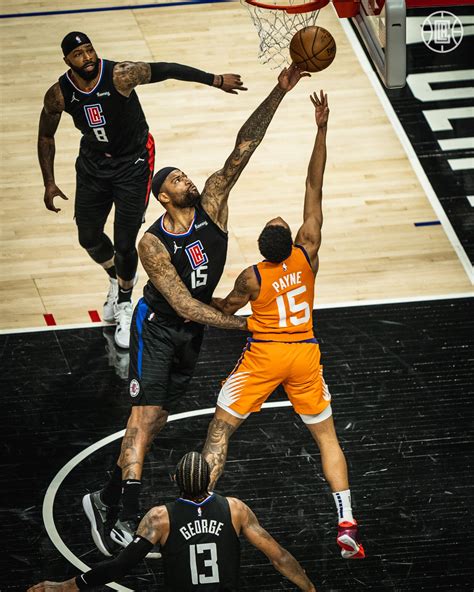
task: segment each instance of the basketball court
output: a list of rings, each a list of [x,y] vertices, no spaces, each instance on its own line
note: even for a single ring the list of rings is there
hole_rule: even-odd
[[[394,77],[406,75],[407,85],[387,89],[383,82],[389,53],[363,38],[365,26],[383,40],[387,15],[381,2],[363,5],[358,17],[339,19],[331,3],[320,10],[316,23],[331,32],[338,50],[329,68],[301,81],[284,99],[265,137],[231,194],[228,262],[216,295],[225,296],[242,268],[259,260],[256,238],[266,220],[280,214],[295,230],[301,222],[306,170],[316,131],[309,93],[322,88],[327,92],[331,109],[324,191],[324,225],[314,315],[339,435],[349,463],[354,504],[368,556],[364,562],[343,562],[336,547],[334,504],[324,481],[315,444],[278,391],[270,406],[248,420],[231,442],[228,465],[218,488],[247,502],[270,532],[299,559],[319,590],[369,590],[381,591],[472,590],[474,571],[468,559],[473,540],[468,525],[473,486],[471,459],[473,417],[472,400],[474,182],[473,5],[440,7],[434,2],[417,0],[405,6],[406,71],[395,68]],[[100,57],[116,60],[175,61],[217,73],[238,72],[249,90],[235,97],[203,86],[174,81],[139,87],[138,94],[156,143],[155,169],[174,162],[200,187],[230,153],[240,126],[276,83],[278,71],[259,61],[259,38],[248,9],[239,2],[172,3],[48,1],[2,1],[1,239],[0,321],[3,371],[7,378],[3,393],[4,454],[2,525],[7,551],[2,558],[1,590],[22,590],[41,579],[62,580],[101,560],[91,541],[81,505],[82,495],[99,487],[113,462],[129,407],[126,395],[128,354],[113,345],[113,327],[101,323],[100,314],[107,287],[106,276],[78,244],[73,208],[79,134],[65,114],[56,135],[56,183],[70,197],[57,215],[44,209],[42,177],[36,157],[37,126],[44,93],[64,71],[59,43],[70,29],[88,33]],[[208,329],[195,378],[177,414],[158,438],[145,466],[144,502],[150,504],[170,500],[175,493],[169,475],[184,451],[201,448],[220,383],[242,351],[244,335]],[[243,545],[242,591],[295,590],[255,551]],[[433,32],[447,16],[429,17],[438,10],[450,10],[463,24],[463,38],[453,50],[442,52]],[[160,562],[147,561],[115,589],[153,590],[162,583]],[[152,200],[143,230],[162,214],[161,205]],[[136,301],[147,277],[141,269]]]

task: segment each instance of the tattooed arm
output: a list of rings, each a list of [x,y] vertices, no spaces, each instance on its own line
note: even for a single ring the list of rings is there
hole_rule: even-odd
[[[164,545],[168,537],[170,527],[168,511],[167,511],[166,506],[157,506],[153,508],[144,516],[139,525],[136,534],[147,540],[154,545],[159,544]]]
[[[253,266],[250,266],[241,272],[236,280],[232,291],[224,298],[213,298],[211,304],[214,307],[227,314],[233,314],[247,304],[251,300],[255,300],[258,296],[260,289],[260,285],[257,279]]]
[[[197,322],[221,328],[246,330],[247,322],[245,318],[227,315],[193,298],[177,273],[176,268],[172,265],[169,254],[159,239],[150,233],[145,233],[139,244],[138,250],[142,264],[150,279],[158,291],[162,294],[177,313],[184,318]]]
[[[243,125],[238,133],[234,149],[224,164],[223,168],[214,173],[206,182],[202,196],[202,205],[211,218],[225,231],[227,227],[228,211],[227,202],[229,193],[265,135],[267,129],[278,107],[286,93],[290,91],[297,83],[301,77],[310,75],[301,72],[295,65],[291,65],[288,69],[284,69],[279,76],[277,85]]]
[[[119,92],[125,96],[129,96],[133,89],[139,85],[163,81],[169,79],[173,79],[201,83],[207,85],[216,87],[230,94],[238,94],[237,91],[245,91],[248,89],[243,86],[240,75],[234,74],[230,74],[214,75],[192,67],[176,63],[160,62],[151,63],[126,61],[118,63],[114,66],[113,77],[114,86]]]
[[[228,499],[234,526],[240,527],[240,531],[251,544],[267,556],[272,563],[276,570],[286,577],[300,589],[306,592],[316,592],[316,589],[297,560],[285,549],[281,547],[273,537],[259,524],[258,520],[253,512],[245,503],[235,498],[226,498]]]
[[[44,201],[46,208],[51,211],[57,212],[61,209],[54,206],[54,197],[59,196],[63,199],[68,199],[55,183],[54,172],[55,142],[54,137],[60,121],[62,112],[64,111],[64,100],[59,83],[55,83],[45,94],[43,108],[41,112],[39,125],[37,151],[45,188]]]
[[[56,582],[46,581],[29,588],[27,592],[76,592],[81,589],[90,589],[117,580],[127,574],[143,560],[156,543],[165,544],[169,533],[169,516],[165,506],[159,506],[151,509],[143,518],[138,527],[136,535],[133,540],[117,557],[99,564],[91,570],[64,582]]]

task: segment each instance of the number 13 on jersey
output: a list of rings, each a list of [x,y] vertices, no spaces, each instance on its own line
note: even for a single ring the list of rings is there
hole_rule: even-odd
[[[190,545],[189,549],[190,553],[190,563],[192,582],[193,585],[213,583],[219,583],[219,573],[217,559],[217,547],[215,543],[204,543],[202,544]],[[198,565],[198,559],[199,555],[202,563],[199,569]]]
[[[305,323],[310,319],[311,313],[310,305],[304,298],[300,298],[298,303],[297,297],[305,293],[307,287],[303,285],[277,297],[276,299],[279,315],[279,327],[283,328],[288,326],[289,323],[294,326],[300,325]]]

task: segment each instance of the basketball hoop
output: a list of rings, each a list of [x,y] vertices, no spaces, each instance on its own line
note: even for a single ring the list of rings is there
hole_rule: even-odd
[[[240,0],[248,9],[259,36],[260,41],[259,48],[259,59],[264,63],[272,63],[275,68],[288,65],[290,60],[288,50],[291,39],[296,32],[304,27],[315,26],[319,11],[328,4],[330,0],[268,0],[264,3],[257,0]]]

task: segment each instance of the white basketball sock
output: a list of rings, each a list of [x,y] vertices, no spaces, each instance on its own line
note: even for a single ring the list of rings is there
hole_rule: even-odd
[[[333,492],[333,495],[338,515],[338,524],[344,521],[351,522],[355,522],[352,514],[350,489],[338,492]]]

